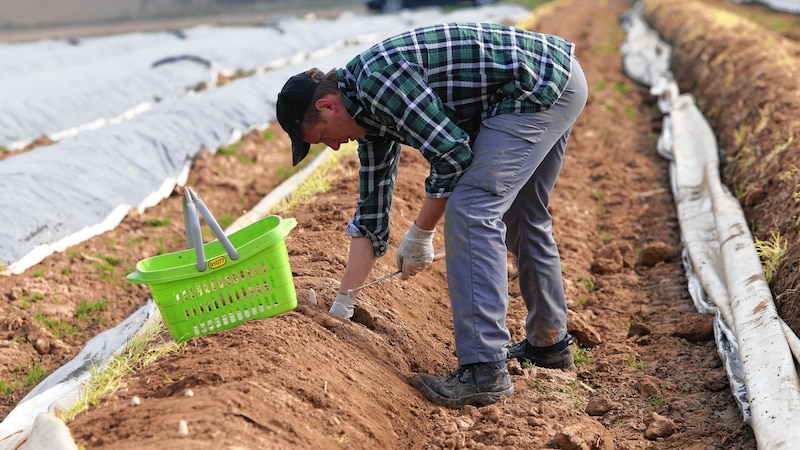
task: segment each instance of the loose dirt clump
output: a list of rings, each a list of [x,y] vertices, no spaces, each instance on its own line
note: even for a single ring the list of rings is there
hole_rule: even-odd
[[[395,277],[360,292],[354,322],[344,322],[327,313],[344,269],[349,242],[343,231],[357,197],[357,159],[347,154],[328,174],[327,192],[276,213],[297,219],[298,226],[285,238],[298,297],[298,309],[274,318],[246,322],[237,328],[188,341],[179,350],[124,378],[123,387],[68,422],[75,441],[89,449],[347,448],[692,449],[755,449],[753,430],[744,424],[713,342],[711,318],[694,310],[680,259],[681,243],[666,162],[655,152],[661,118],[647,87],[637,85],[624,76],[619,48],[625,37],[617,19],[631,4],[625,0],[598,2],[564,0],[548,4],[525,27],[573,39],[590,87],[590,99],[573,132],[551,206],[569,302],[569,328],[576,341],[577,371],[523,368],[513,360],[509,364],[516,393],[492,406],[452,410],[431,405],[406,382],[415,371],[443,374],[456,368],[444,262],[404,282]],[[25,381],[32,365],[51,371],[74,356],[88,338],[120,322],[143,304],[149,293],[145,286],[127,284],[125,276],[141,258],[185,248],[179,195],[174,194],[153,209],[129,215],[117,229],[49,258],[21,275],[0,279],[7,300],[0,305],[0,329],[5,333],[0,350],[2,380],[16,380],[2,402],[4,416],[32,385]],[[237,217],[275,187],[290,159],[286,135],[275,127],[267,135],[252,133],[238,147],[200,156],[187,182],[201,195],[217,218]],[[393,251],[421,205],[427,165],[415,149],[404,149],[395,195],[389,257],[381,258],[370,276],[374,278],[395,270]],[[508,323],[514,341],[523,337],[525,310],[512,269]],[[105,306],[79,320],[76,315],[80,302],[103,300]],[[690,85],[688,68],[677,71],[684,88]],[[186,422],[188,433],[179,435],[179,422]],[[727,102],[746,102],[730,93]]]

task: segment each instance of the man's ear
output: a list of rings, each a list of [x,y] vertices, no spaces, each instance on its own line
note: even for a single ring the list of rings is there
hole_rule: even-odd
[[[315,108],[320,111],[327,110],[334,110],[336,106],[332,99],[326,96],[319,99],[315,102]]]

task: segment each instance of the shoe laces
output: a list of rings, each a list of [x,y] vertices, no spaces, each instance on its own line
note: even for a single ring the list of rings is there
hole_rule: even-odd
[[[508,345],[507,346],[507,351],[514,352],[518,352],[523,349],[526,348],[527,343],[524,339],[516,343],[512,343]]]
[[[454,371],[447,375],[447,381],[450,382],[454,379],[458,379],[461,382],[467,382],[472,376],[473,371],[471,366],[465,365],[459,367]]]

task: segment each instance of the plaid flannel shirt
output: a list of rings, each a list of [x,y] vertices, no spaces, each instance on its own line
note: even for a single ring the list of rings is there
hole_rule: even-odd
[[[337,72],[340,90],[347,110],[356,121],[367,129],[367,137],[359,140],[360,178],[360,196],[354,216],[346,229],[350,236],[366,236],[372,239],[376,256],[382,256],[388,248],[389,214],[402,143],[417,148],[431,165],[430,173],[425,182],[426,195],[433,198],[447,197],[472,160],[470,140],[475,138],[484,119],[503,113],[533,113],[549,108],[560,96],[569,81],[574,44],[557,36],[526,31],[512,27],[486,23],[449,23],[415,29],[380,42],[351,60]]]

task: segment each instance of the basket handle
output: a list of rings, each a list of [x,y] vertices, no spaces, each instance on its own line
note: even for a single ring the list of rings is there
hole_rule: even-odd
[[[196,255],[196,262],[198,271],[205,271],[206,267],[204,250],[198,214],[196,206],[188,188],[184,189],[183,207],[185,231],[187,240],[187,244],[189,248],[194,248]]]
[[[232,244],[227,236],[217,222],[213,215],[199,196],[189,187],[185,187],[183,203],[184,221],[188,247],[195,249],[197,269],[201,272],[206,271],[205,253],[200,226],[198,210],[210,227],[232,260],[238,259],[238,252]]]

